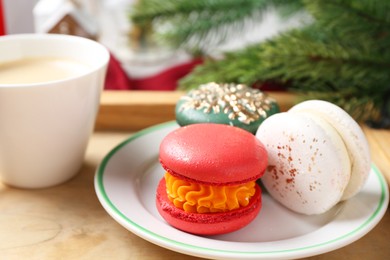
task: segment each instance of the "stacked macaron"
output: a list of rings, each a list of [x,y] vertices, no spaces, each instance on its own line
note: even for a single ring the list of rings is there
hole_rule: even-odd
[[[277,114],[270,117],[262,123],[257,131],[256,136],[266,147],[268,154],[269,164],[262,180],[265,187],[272,197],[287,207],[294,211],[305,214],[319,214],[327,211],[339,202],[350,198],[360,191],[368,176],[370,169],[370,156],[368,143],[361,128],[343,109],[326,101],[310,100],[301,103],[293,107],[287,112]]]
[[[157,188],[156,203],[157,208],[162,217],[172,226],[190,233],[204,235],[210,235],[228,233],[246,226],[257,216],[261,207],[261,190],[256,181],[262,176],[267,165],[267,156],[265,148],[259,140],[252,134],[239,128],[221,124],[204,123],[200,124],[193,124],[176,129],[165,137],[160,145],[159,158],[161,164],[166,171]]]
[[[257,89],[251,88],[241,84],[218,84],[213,82],[201,85],[197,88],[190,91],[181,97],[177,103],[175,111],[176,116],[176,120],[180,126],[198,123],[214,123],[232,125],[248,131],[254,134],[263,120],[273,114],[279,112],[279,107],[275,100],[271,98],[264,93]]]

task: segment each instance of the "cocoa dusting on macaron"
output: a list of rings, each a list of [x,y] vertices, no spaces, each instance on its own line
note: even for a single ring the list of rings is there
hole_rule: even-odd
[[[362,130],[356,121],[341,108],[327,101],[315,100],[309,100],[295,105],[287,112],[277,114],[270,117],[262,123],[256,134],[259,139],[266,147],[268,153],[269,165],[262,179],[263,184],[271,196],[277,201],[294,211],[308,215],[324,213],[340,202],[351,198],[359,192],[367,180],[371,165],[370,153],[368,143]]]

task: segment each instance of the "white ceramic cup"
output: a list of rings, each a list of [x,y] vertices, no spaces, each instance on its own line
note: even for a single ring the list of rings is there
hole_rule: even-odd
[[[0,84],[0,179],[6,184],[22,188],[41,188],[48,187],[65,182],[78,173],[83,163],[86,148],[93,129],[99,106],[101,92],[103,88],[109,57],[107,49],[97,42],[84,38],[66,35],[42,34],[21,34],[4,36],[0,37],[0,63],[25,58],[53,57],[73,59],[84,63],[89,66],[87,71],[80,75],[44,83],[19,84],[15,85]]]

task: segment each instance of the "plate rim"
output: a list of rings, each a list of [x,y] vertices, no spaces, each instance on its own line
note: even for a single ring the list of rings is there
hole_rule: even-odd
[[[330,240],[323,242],[296,248],[265,251],[245,251],[233,250],[210,248],[202,246],[194,245],[162,236],[144,227],[133,221],[117,208],[110,199],[104,186],[104,175],[107,165],[112,157],[121,149],[133,141],[143,136],[157,131],[161,129],[176,125],[176,121],[170,121],[146,128],[135,133],[121,142],[108,152],[102,160],[96,170],[94,183],[96,193],[100,202],[109,215],[128,230],[144,239],[157,245],[180,253],[189,254],[196,256],[222,256],[219,254],[227,254],[235,256],[240,255],[250,257],[270,256],[273,254],[283,255],[291,253],[295,253],[331,245],[340,242],[341,246],[335,248],[339,248],[359,239],[369,232],[382,218],[386,211],[386,205],[389,201],[389,194],[387,184],[383,175],[374,163],[371,164],[371,170],[375,173],[380,185],[380,196],[377,207],[367,219],[357,227],[349,232]],[[356,233],[360,233],[353,240],[349,240],[350,243],[346,243],[348,238],[353,238]],[[358,232],[365,229],[369,229],[361,233]],[[130,230],[126,224],[132,227]]]

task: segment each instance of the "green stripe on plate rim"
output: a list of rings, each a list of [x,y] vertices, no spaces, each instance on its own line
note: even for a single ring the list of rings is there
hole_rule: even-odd
[[[281,250],[265,251],[254,251],[246,252],[248,251],[225,250],[196,246],[184,243],[161,236],[139,225],[131,220],[118,209],[115,206],[108,197],[103,184],[103,179],[104,171],[108,162],[115,153],[123,147],[134,140],[142,136],[173,125],[176,121],[172,121],[160,124],[147,128],[136,133],[110,151],[103,160],[97,171],[97,179],[98,187],[103,198],[110,208],[119,216],[129,224],[140,231],[162,241],[167,242],[172,245],[183,248],[187,248],[193,250],[200,250],[208,252],[221,253],[231,253],[253,255],[285,253],[300,251],[319,247],[337,242],[351,236],[368,225],[378,214],[384,205],[385,199],[386,181],[375,165],[372,165],[372,168],[379,179],[381,188],[381,197],[378,206],[371,216],[363,223],[359,227],[348,233],[334,239],[321,243],[309,246],[298,248]]]

